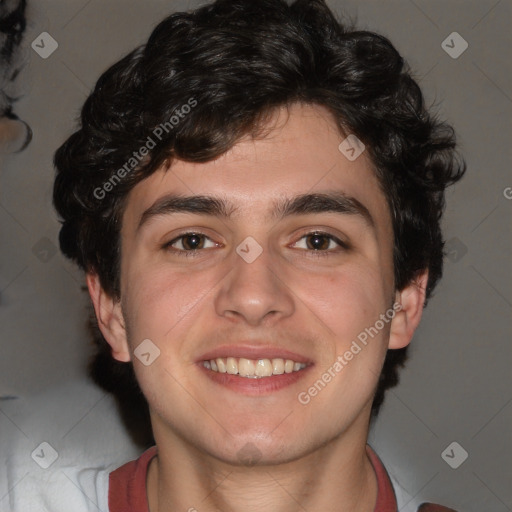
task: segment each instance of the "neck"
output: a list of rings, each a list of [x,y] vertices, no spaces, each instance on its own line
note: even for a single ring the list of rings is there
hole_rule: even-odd
[[[255,512],[267,509],[277,512],[295,512],[305,510],[321,510],[327,512],[373,512],[377,495],[377,483],[374,471],[366,452],[366,442],[367,430],[352,429],[300,458],[283,463],[248,466],[233,465],[208,455],[179,438],[166,437],[165,442],[157,436],[158,456],[153,459],[148,470],[147,485],[150,512],[169,512],[177,510],[208,512]]]

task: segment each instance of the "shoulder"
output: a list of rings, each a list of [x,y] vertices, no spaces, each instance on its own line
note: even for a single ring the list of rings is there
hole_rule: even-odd
[[[29,472],[22,476],[1,503],[1,510],[7,512],[22,512],[32,510],[44,512],[95,512],[99,510],[107,510],[107,499],[109,470],[100,468],[90,468],[78,470],[72,467],[61,467],[61,470],[43,473]]]
[[[3,463],[0,467],[0,511],[5,512],[23,512],[35,510],[39,512],[95,512],[108,510],[107,504],[109,473],[121,464],[138,456],[142,451],[133,444],[118,417],[115,401],[88,382],[77,380],[32,394],[2,401],[2,414],[0,418],[0,451]]]

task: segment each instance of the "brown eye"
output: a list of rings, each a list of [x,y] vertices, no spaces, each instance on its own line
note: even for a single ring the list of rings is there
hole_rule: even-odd
[[[177,253],[182,252],[192,252],[198,250],[217,246],[210,238],[205,235],[201,233],[190,232],[183,234],[169,242],[164,245],[164,248],[167,249],[171,248],[171,250]],[[206,248],[207,241],[211,242],[210,246]]]
[[[305,236],[308,249],[315,250],[326,250],[329,248],[331,237],[324,234],[318,233],[310,234]]]
[[[336,245],[344,249],[348,249],[348,245],[329,233],[319,232],[313,232],[305,234],[301,237],[299,242],[294,243],[296,248],[303,239],[306,243],[302,243],[302,247],[298,247],[311,252],[324,253],[328,255],[333,252],[340,252],[336,250]]]

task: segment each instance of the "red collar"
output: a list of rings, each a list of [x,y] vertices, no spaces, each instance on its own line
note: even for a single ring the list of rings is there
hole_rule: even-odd
[[[374,512],[397,512],[398,508],[394,489],[388,474],[383,464],[380,459],[370,446],[366,444],[366,452],[371,462],[376,475],[378,488],[376,506],[375,504]]]

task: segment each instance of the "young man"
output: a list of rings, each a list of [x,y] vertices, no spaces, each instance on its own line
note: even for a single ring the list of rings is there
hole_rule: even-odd
[[[386,388],[393,385],[426,303],[442,273],[443,241],[439,226],[446,186],[462,177],[465,165],[456,157],[453,130],[427,113],[420,90],[389,40],[372,33],[342,27],[322,0],[300,0],[289,6],[282,0],[220,0],[195,11],[170,15],[153,32],[148,41],[105,72],[83,107],[81,128],[57,150],[54,202],[63,224],[60,234],[61,250],[84,269],[101,336],[94,376],[107,388],[137,395],[130,379],[134,375],[148,405],[155,444],[137,460],[111,472],[104,486],[104,507],[113,512],[228,511],[397,511],[397,503],[388,475],[367,441],[370,419],[376,415]],[[424,506],[420,510],[450,510],[439,506]]]

